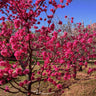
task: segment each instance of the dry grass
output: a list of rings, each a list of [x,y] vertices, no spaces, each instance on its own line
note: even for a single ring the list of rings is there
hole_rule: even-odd
[[[96,79],[94,78],[94,76],[87,76],[88,75],[84,76],[84,74],[82,76],[80,74],[78,76],[79,76],[79,78],[82,78],[76,82],[75,84],[72,84],[72,86],[69,87],[71,89],[65,89],[65,92],[62,94],[62,96],[96,96]],[[84,76],[84,77],[83,76]]]

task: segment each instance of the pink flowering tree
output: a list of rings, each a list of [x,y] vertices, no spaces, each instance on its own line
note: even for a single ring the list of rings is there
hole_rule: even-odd
[[[67,31],[68,28],[65,29],[65,27],[64,28],[62,27],[63,25],[62,21],[58,21],[60,22],[55,23],[59,25],[59,29],[56,29],[58,33],[62,33],[61,34],[60,36],[60,34],[59,34],[59,38],[57,38],[64,47],[61,48],[65,50],[65,53],[63,50],[62,53],[63,51],[62,55],[65,57],[63,57],[66,62],[65,63],[66,66],[70,66],[69,65],[71,66],[68,71],[71,72],[73,77],[74,77],[75,80],[76,78],[77,71],[81,71],[86,68],[87,68],[87,63],[88,65],[89,60],[93,58],[93,59],[96,58],[96,54],[94,53],[96,53],[95,48],[96,48],[95,41],[95,37],[96,31],[91,30],[90,24],[89,26],[88,24],[88,28],[85,28],[83,23],[79,23],[75,24],[75,26],[74,30],[72,29]],[[72,16],[70,20],[67,16],[65,16],[65,20],[66,19],[68,18],[68,22],[69,22],[66,26],[70,26],[70,28],[72,28],[74,24],[74,22],[73,24],[74,19]],[[82,66],[84,66],[86,67],[82,69]],[[63,37],[64,35],[63,39],[62,36],[61,35],[63,34],[64,34]],[[73,73],[72,74],[72,69],[73,69]],[[58,28],[57,26],[56,28]],[[67,51],[68,49],[68,53]],[[61,54],[61,52],[59,53]],[[65,31],[67,32],[64,32]]]
[[[7,86],[4,88],[1,86],[0,89],[4,90],[7,92],[15,94],[20,92],[25,94],[28,96],[32,95],[30,94],[38,95],[42,94],[45,88],[47,85],[52,84],[48,90],[46,91],[52,92],[50,91],[56,92],[56,88],[59,90],[63,88],[61,83],[59,82],[65,74],[64,74],[62,70],[65,69],[60,67],[63,63],[63,58],[57,56],[63,51],[62,46],[60,46],[60,42],[57,40],[58,34],[57,32],[53,32],[55,27],[55,25],[51,23],[52,18],[54,17],[55,11],[59,8],[63,8],[71,3],[72,0],[68,0],[66,1],[66,5],[64,5],[64,1],[62,0],[59,3],[55,1],[57,0],[35,0],[37,1],[29,0],[0,0],[0,14],[3,14],[0,18],[1,23],[2,25],[0,35],[4,39],[0,39],[0,45],[3,47],[0,47],[0,57],[1,55],[0,64],[0,85],[3,85],[7,82],[14,88],[17,90],[15,91],[14,91]],[[48,4],[53,7],[49,10],[53,13],[47,14],[47,18],[44,19],[44,21],[47,21],[48,25],[47,27],[43,26],[40,29],[38,26],[43,18],[39,16],[41,15],[40,14],[45,12],[46,13],[48,8]],[[14,54],[16,61],[11,64],[9,60],[5,58],[9,58]],[[15,26],[14,30],[12,30],[12,26],[8,29],[7,26],[6,21],[11,22],[9,23]],[[16,81],[17,78],[21,77],[24,76],[26,77],[21,81]],[[34,28],[35,32],[40,34],[37,36],[33,33],[32,32],[31,28]],[[45,83],[45,87],[42,85],[45,81],[46,85]],[[55,90],[52,86],[55,86],[56,86]],[[43,59],[43,62],[38,61]],[[50,34],[52,35],[50,37],[49,33]],[[59,67],[58,63],[60,63]],[[60,53],[59,51],[60,48]],[[44,88],[40,88],[43,87],[44,87]]]
[[[62,36],[58,35],[60,31],[60,30],[55,31],[55,24],[51,22],[53,18],[55,13],[58,8],[64,8],[70,4],[72,0],[66,0],[66,3],[62,0],[58,2],[55,1],[57,0],[1,0],[0,3],[0,11],[3,16],[1,17],[0,18],[2,26],[1,28],[0,37],[3,37],[3,39],[0,39],[0,52],[1,56],[0,61],[0,89],[4,90],[7,92],[15,94],[20,92],[25,94],[28,96],[34,95],[47,94],[46,92],[48,92],[48,94],[56,93],[58,91],[63,91],[64,86],[63,83],[64,80],[68,80],[72,77],[76,78],[76,74],[78,70],[78,66],[87,66],[87,62],[92,56],[95,57],[95,48],[93,44],[95,45],[95,40],[96,32],[92,32],[91,34],[87,33],[89,32],[87,29],[86,34],[84,30],[80,31],[78,26],[78,34],[69,36],[68,32],[64,32]],[[4,88],[1,86],[8,82],[12,87],[16,89],[14,92],[8,85]],[[14,56],[16,60],[12,63],[10,63],[10,60],[5,58],[11,58],[9,57]],[[8,29],[7,26],[6,21],[10,22],[10,24],[15,27],[13,31],[11,26]],[[42,25],[41,27],[39,26],[43,20],[47,23],[48,23],[47,26]],[[40,14],[44,14],[45,12],[47,15],[46,18],[42,18]],[[58,24],[62,25],[62,21],[59,21]],[[73,16],[71,19],[71,23],[73,23]],[[47,14],[50,10],[52,14]],[[49,4],[51,7],[47,8]],[[67,18],[67,16],[64,17]],[[32,32],[35,31],[35,33]],[[47,10],[50,9],[49,11]],[[81,54],[84,53],[83,55]]]

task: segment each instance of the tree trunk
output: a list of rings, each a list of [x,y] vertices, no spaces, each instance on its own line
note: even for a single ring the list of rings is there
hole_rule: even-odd
[[[76,79],[76,74],[77,74],[76,70],[76,66],[74,66],[73,72],[74,70],[73,78]]]
[[[79,71],[80,71],[84,70],[82,68],[82,66],[80,66]]]

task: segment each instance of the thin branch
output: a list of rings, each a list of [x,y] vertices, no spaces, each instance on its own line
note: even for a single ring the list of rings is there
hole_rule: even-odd
[[[40,7],[40,5],[41,7],[44,1],[42,1],[39,6],[38,6],[34,12],[36,12]],[[29,18],[33,16],[33,15],[34,14],[30,15],[31,16],[27,18]]]
[[[15,92],[14,92],[7,90],[5,91],[7,92],[15,94],[20,92],[19,91]],[[4,88],[0,87],[0,89],[5,90]]]
[[[4,13],[8,18],[9,15],[2,9],[0,9],[3,13],[4,11]],[[12,22],[14,21],[10,18],[10,19]]]
[[[13,78],[14,83],[18,85],[19,87],[19,85]],[[22,88],[24,88],[25,90],[29,90],[27,88],[22,86]]]
[[[24,93],[28,93],[23,91],[19,88],[18,88],[15,86],[9,81],[9,82],[12,86],[13,87],[18,90],[18,91]]]

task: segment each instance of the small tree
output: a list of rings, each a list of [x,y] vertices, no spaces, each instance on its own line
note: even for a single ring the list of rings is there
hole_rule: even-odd
[[[54,0],[44,1],[46,0],[35,0],[37,1],[29,0],[1,0],[0,3],[0,11],[3,15],[4,14],[0,19],[2,22],[1,32],[0,35],[4,38],[0,40],[1,47],[0,50],[2,58],[0,61],[0,65],[2,69],[0,69],[0,85],[2,85],[6,83],[6,79],[8,83],[18,91],[11,91],[7,85],[5,89],[1,87],[0,88],[8,92],[12,93],[16,93],[20,92],[25,94],[28,96],[32,95],[30,94],[38,95],[42,93],[41,85],[42,83],[47,81],[51,83],[59,89],[62,89],[62,85],[57,82],[59,77],[61,78],[61,73],[54,67],[57,70],[55,70],[51,67],[54,66],[53,61],[56,63],[54,60],[55,60],[55,57],[53,55],[55,54],[56,50],[52,51],[54,50],[49,46],[46,46],[46,45],[50,39],[55,40],[57,39],[56,31],[52,37],[49,36],[49,33],[52,33],[54,30],[54,24],[51,24],[51,21],[54,15],[56,10],[59,8],[64,8],[65,6],[63,0],[60,0],[60,4],[59,4]],[[39,20],[42,20],[41,16],[40,19],[39,18],[40,14],[47,11],[47,6],[48,4],[54,7],[51,10],[52,14],[51,15],[47,15],[48,21],[47,19],[48,25],[48,27],[42,26],[39,30],[38,27],[34,25],[39,24],[40,24],[40,21]],[[4,58],[10,58],[12,55],[13,53],[17,61],[10,64],[9,60]],[[40,35],[38,37],[30,31],[32,26],[34,27],[35,31],[40,33]],[[25,76],[25,80],[19,82],[14,79],[19,77],[21,76]],[[13,32],[14,30],[11,28],[6,24],[6,19],[12,26],[14,23],[15,31],[13,35]],[[40,63],[39,60],[42,60],[43,58],[44,63]],[[71,2],[71,0],[67,0],[67,4],[66,5]],[[53,75],[55,76],[53,79],[52,74],[53,72],[54,73]],[[35,83],[38,86],[33,87]],[[55,47],[55,43],[53,44],[54,45],[50,44],[54,47]],[[49,88],[49,91],[51,91],[51,88]],[[5,38],[9,37],[8,38],[8,39]],[[53,51],[53,53],[50,52]]]
[[[93,39],[96,35],[95,36],[96,33],[90,34],[87,31],[86,35],[83,31],[77,35],[71,35],[70,37],[66,31],[62,36],[58,37],[58,31],[54,31],[55,27],[55,24],[51,22],[57,9],[60,8],[64,8],[65,6],[63,0],[59,0],[61,1],[59,3],[54,0],[10,0],[6,1],[6,0],[0,2],[0,12],[5,15],[2,17],[0,19],[2,22],[1,32],[0,35],[5,38],[4,39],[0,39],[0,45],[3,47],[0,47],[0,51],[2,56],[6,58],[7,57],[11,57],[13,53],[15,55],[16,61],[11,64],[9,60],[7,59],[2,58],[0,61],[0,67],[1,65],[0,74],[0,85],[4,85],[7,81],[12,87],[16,89],[16,91],[11,90],[7,85],[5,88],[1,87],[0,88],[8,92],[15,94],[20,92],[23,93],[28,96],[31,96],[31,94],[35,95],[46,94],[43,92],[49,92],[54,93],[58,91],[60,91],[64,88],[63,84],[62,84],[64,80],[68,80],[72,77],[76,78],[77,69],[80,64],[81,66],[86,65],[85,61],[90,59],[90,55],[95,57],[95,54],[91,53],[90,48],[94,49],[91,45],[91,44],[95,44]],[[43,21],[47,21],[48,25],[49,26],[43,26],[39,28],[40,27],[36,25],[39,25],[43,18],[39,16],[41,15],[40,14],[44,12],[46,13],[48,9],[48,3],[52,8],[49,10],[53,13],[47,15],[47,20],[45,17]],[[16,30],[15,30],[14,34],[12,34],[14,29],[10,28],[7,29],[6,18],[13,26],[13,23]],[[31,28],[33,27],[36,33],[39,33],[39,35],[33,34]],[[66,4],[68,7],[68,4],[73,0],[67,0]],[[82,50],[85,54],[86,55],[82,56],[81,52]],[[6,42],[6,37],[10,38]],[[61,20],[58,24],[62,24]],[[19,78],[19,79],[21,81],[15,80]],[[22,81],[22,77],[24,78]],[[73,20],[73,18],[70,19]],[[70,22],[73,23],[73,21]]]

